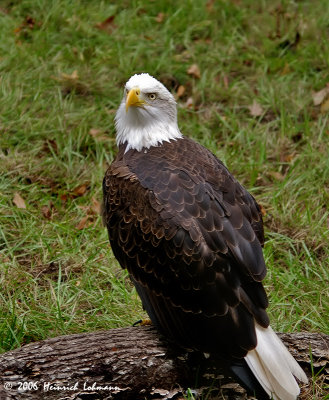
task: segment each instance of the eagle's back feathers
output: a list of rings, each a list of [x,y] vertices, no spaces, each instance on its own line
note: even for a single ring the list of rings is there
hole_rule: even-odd
[[[211,152],[187,137],[139,152],[130,149],[127,153],[122,145],[117,156],[104,177],[104,205],[106,212],[106,222],[113,251],[122,266],[128,269],[143,300],[144,307],[153,318],[156,325],[166,334],[182,344],[205,351],[214,351],[221,355],[242,357],[257,344],[253,318],[263,327],[267,327],[269,322],[265,309],[269,303],[261,282],[266,272],[262,251],[264,239],[260,209],[253,197],[237,182],[224,166]]]

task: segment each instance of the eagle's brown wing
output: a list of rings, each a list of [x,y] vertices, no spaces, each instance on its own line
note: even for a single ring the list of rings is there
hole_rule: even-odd
[[[106,173],[103,184],[104,194],[104,216],[114,254],[123,268],[127,268],[151,320],[166,334],[185,346],[216,353],[229,357],[234,356],[242,357],[256,345],[254,318],[265,328],[269,323],[266,312],[267,298],[261,282],[266,272],[262,251],[264,237],[260,210],[254,199],[232,176],[219,160],[208,150],[189,139],[183,138],[140,152],[131,150],[125,153],[122,147],[117,157]]]

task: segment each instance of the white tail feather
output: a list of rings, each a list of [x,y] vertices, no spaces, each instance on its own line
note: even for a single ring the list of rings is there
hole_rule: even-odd
[[[295,400],[300,393],[300,389],[295,378],[307,384],[308,380],[304,372],[273,330],[271,327],[263,328],[256,323],[257,344],[256,348],[248,353],[245,359],[249,367],[266,392],[275,400]]]

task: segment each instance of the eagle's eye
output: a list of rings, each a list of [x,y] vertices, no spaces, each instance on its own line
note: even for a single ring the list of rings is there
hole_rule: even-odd
[[[149,92],[148,97],[150,100],[155,100],[156,98],[156,94],[154,93],[150,93]]]

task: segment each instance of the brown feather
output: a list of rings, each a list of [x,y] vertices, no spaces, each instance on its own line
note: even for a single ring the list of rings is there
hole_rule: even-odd
[[[155,325],[175,341],[189,347],[216,353],[224,357],[242,357],[256,345],[254,318],[265,328],[269,322],[266,312],[267,300],[261,281],[265,277],[266,270],[261,248],[264,242],[263,224],[260,209],[253,197],[236,181],[226,168],[211,152],[188,138],[183,138],[164,143],[160,146],[140,151],[130,150],[125,153],[125,146],[120,146],[118,154],[106,173],[103,184],[104,195],[103,218],[108,230],[113,252],[123,268],[127,268],[145,307]]]

